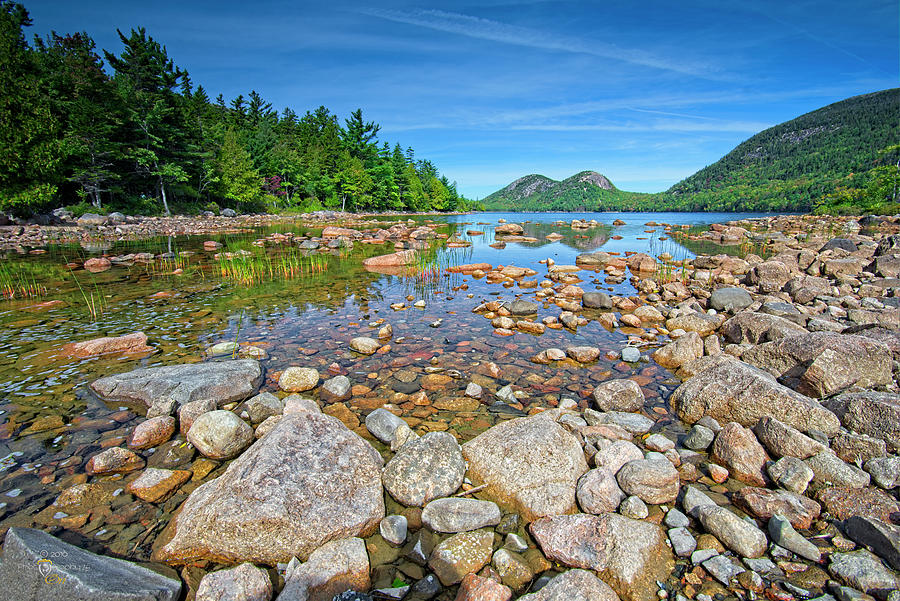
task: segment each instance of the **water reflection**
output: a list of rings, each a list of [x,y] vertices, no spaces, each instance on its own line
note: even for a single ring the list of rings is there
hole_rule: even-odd
[[[313,366],[325,375],[343,373],[359,388],[348,408],[358,416],[385,402],[398,402],[421,429],[451,429],[466,440],[501,418],[481,406],[473,411],[448,410],[473,378],[491,392],[509,383],[522,394],[521,406],[552,405],[565,395],[584,401],[595,384],[616,372],[638,378],[651,402],[664,414],[667,372],[651,365],[630,365],[602,357],[594,364],[535,365],[528,358],[544,349],[587,344],[614,351],[626,342],[628,330],[607,330],[586,310],[589,323],[575,330],[548,328],[542,336],[520,333],[507,337],[496,335],[491,322],[471,310],[485,300],[533,297],[547,268],[538,262],[551,257],[558,265],[573,264],[578,253],[603,249],[612,252],[638,251],[689,259],[696,248],[691,241],[678,244],[665,234],[665,226],[643,226],[646,221],[691,223],[688,215],[467,215],[442,218],[416,217],[414,224],[440,221],[437,234],[406,273],[380,274],[362,269],[363,259],[414,245],[406,239],[379,244],[355,242],[351,248],[301,250],[300,240],[321,235],[322,227],[275,227],[203,237],[176,236],[124,243],[50,246],[45,254],[25,257],[12,253],[1,257],[3,268],[43,287],[39,297],[0,301],[0,473],[0,526],[47,518],[53,525],[51,504],[60,491],[84,476],[83,463],[104,446],[120,445],[144,409],[102,403],[86,390],[86,384],[101,376],[142,366],[201,361],[206,347],[225,340],[259,347],[267,351],[265,390],[276,390],[274,375],[290,365]],[[147,357],[109,356],[79,359],[66,356],[61,349],[70,342],[139,331],[145,332],[158,352]],[[227,255],[258,261],[260,271],[279,261],[315,257],[322,268],[292,275],[274,268],[272,277],[242,279],[222,274]],[[539,273],[524,283],[493,284],[461,274],[446,273],[447,266],[479,262],[530,267]],[[394,386],[401,371],[419,381],[428,370],[454,374],[446,384],[427,392],[431,405],[416,406]],[[362,357],[347,347],[351,337],[374,336],[383,324],[390,324],[395,332],[386,353]],[[491,248],[499,218],[524,223],[524,234],[537,242],[508,242],[505,249]],[[107,544],[116,552],[130,545],[128,521],[116,527],[101,521],[92,531],[89,522],[78,532],[111,534]],[[602,283],[592,271],[580,271],[585,290],[600,288],[626,296],[635,292],[628,280],[613,284]],[[110,270],[96,274],[70,266],[102,251],[116,258]],[[594,217],[602,224],[584,230],[555,222]],[[561,308],[540,302],[539,317],[559,317]],[[371,219],[359,227],[374,230],[391,225],[391,220]],[[469,247],[449,248],[445,239],[469,242]],[[92,317],[89,302],[99,303],[100,312]],[[206,241],[218,243],[213,251],[203,248]],[[626,226],[611,225],[620,216]]]

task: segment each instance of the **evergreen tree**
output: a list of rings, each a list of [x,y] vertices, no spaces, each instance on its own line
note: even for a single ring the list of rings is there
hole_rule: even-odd
[[[106,58],[115,71],[115,81],[125,104],[130,133],[135,144],[131,149],[135,175],[154,179],[166,215],[171,215],[166,195],[171,186],[189,180],[185,162],[190,159],[191,150],[187,143],[185,128],[174,91],[182,74],[167,55],[165,48],[146,34],[145,29],[132,30],[129,37],[117,31],[125,48],[120,57],[106,51]]]
[[[122,118],[121,104],[116,97],[115,88],[103,70],[103,63],[96,51],[94,41],[85,33],[61,36],[53,32],[46,41],[36,38],[37,56],[49,98],[53,117],[60,125],[61,147],[64,160],[60,168],[68,180],[79,185],[81,193],[87,197],[95,208],[101,208],[101,193],[108,192],[110,184],[119,178],[115,168],[122,155],[121,126]]]
[[[59,126],[51,111],[50,104],[40,78],[38,66],[33,52],[26,42],[23,29],[31,24],[31,19],[23,5],[0,0],[0,124],[0,188],[0,210],[24,212],[42,207],[52,201],[57,190],[61,160],[61,145],[58,139]]]

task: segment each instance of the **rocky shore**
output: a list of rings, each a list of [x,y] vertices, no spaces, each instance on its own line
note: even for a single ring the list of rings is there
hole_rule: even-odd
[[[88,213],[76,219],[68,211],[58,210],[53,214],[30,220],[13,220],[4,215],[0,215],[0,250],[9,249],[24,252],[29,248],[36,248],[52,244],[81,244],[96,246],[105,243],[139,240],[163,236],[214,235],[248,232],[265,227],[307,223],[314,227],[322,227],[323,223],[335,222],[365,224],[375,223],[375,219],[388,219],[398,217],[410,217],[410,213],[356,214],[327,211],[293,215],[262,214],[240,215],[227,208],[219,216],[208,212],[199,216],[143,217],[113,213],[106,215]]]
[[[759,255],[699,254],[692,262],[640,253],[583,252],[572,266],[543,261],[542,269],[484,263],[452,266],[449,270],[517,294],[470,299],[472,315],[490,322],[495,337],[534,336],[536,351],[517,363],[588,371],[600,359],[612,361],[616,370],[580,381],[535,382],[549,394],[531,398],[520,386],[500,385],[502,369],[492,362],[471,366],[469,371],[445,369],[435,361],[419,374],[399,359],[390,381],[396,395],[373,404],[355,373],[321,369],[300,356],[286,370],[268,371],[265,348],[224,342],[209,348],[205,362],[135,369],[94,380],[89,389],[107,403],[140,406],[147,415],[126,437],[71,468],[80,478],[43,511],[39,523],[56,535],[21,526],[7,529],[0,572],[3,589],[22,599],[66,598],[95,599],[499,601],[796,599],[900,601],[900,238],[896,221],[783,216],[711,226],[707,232],[681,235],[693,241],[752,245]],[[110,512],[103,507],[123,493],[135,499],[128,510],[147,514],[138,543],[152,547],[152,564],[145,566],[91,553],[66,542],[66,534]],[[583,342],[560,347],[540,343],[550,331],[577,332],[592,322],[627,336],[627,344],[613,350]],[[370,324],[371,333],[345,341],[346,350],[361,358],[390,355],[397,338],[388,318]],[[71,346],[71,353],[152,352],[146,336],[137,332],[125,341],[111,338]],[[432,417],[438,410],[471,417],[488,410],[498,421],[467,436]],[[373,271],[410,263],[408,249],[370,259]],[[637,295],[611,296],[602,287],[630,279]],[[495,233],[498,241],[524,238],[518,224],[501,224]],[[637,368],[669,370],[671,377],[658,387]],[[347,227],[332,238],[361,241],[378,237]],[[401,236],[406,241],[434,238],[412,228]],[[409,306],[397,302],[396,326]]]

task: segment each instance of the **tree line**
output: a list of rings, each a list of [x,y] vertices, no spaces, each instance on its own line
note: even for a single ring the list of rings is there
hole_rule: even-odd
[[[61,205],[76,205],[82,211],[115,209],[142,214],[184,212],[231,207],[243,211],[336,209],[358,211],[463,211],[475,207],[430,161],[416,158],[413,149],[378,141],[379,125],[364,119],[360,108],[343,120],[323,106],[300,116],[288,107],[279,112],[255,90],[226,102],[221,94],[212,100],[202,85],[194,85],[187,71],[174,63],[163,46],[142,28],[118,33],[123,47],[118,53],[97,50],[94,41],[84,32],[26,39],[25,30],[32,22],[22,4],[0,0],[0,173],[0,210],[25,215]]]

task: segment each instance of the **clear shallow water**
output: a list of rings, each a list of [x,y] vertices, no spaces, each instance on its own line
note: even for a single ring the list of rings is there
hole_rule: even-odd
[[[276,374],[290,365],[316,367],[325,378],[343,372],[358,386],[343,415],[349,425],[385,402],[396,403],[419,431],[448,429],[465,441],[504,417],[488,411],[486,403],[472,411],[445,410],[439,402],[461,397],[468,382],[476,379],[492,392],[509,383],[522,394],[522,408],[554,405],[565,395],[584,402],[596,383],[617,373],[637,379],[649,401],[646,411],[667,416],[666,399],[672,387],[669,374],[654,364],[628,364],[603,358],[590,366],[566,362],[547,366],[532,364],[528,358],[545,348],[590,345],[616,352],[628,341],[629,329],[609,331],[593,320],[574,331],[548,329],[542,336],[520,333],[507,337],[496,336],[489,320],[471,310],[485,300],[533,299],[535,288],[509,287],[463,276],[438,274],[403,277],[366,272],[361,266],[362,258],[393,251],[391,245],[357,245],[352,249],[322,253],[325,268],[315,275],[292,279],[277,278],[249,287],[222,280],[219,261],[201,247],[206,237],[179,237],[110,246],[106,254],[192,252],[191,256],[119,266],[97,275],[64,267],[67,261],[101,253],[100,247],[51,247],[46,254],[22,257],[11,253],[2,259],[4,265],[26,273],[46,291],[41,299],[0,301],[0,412],[0,467],[0,527],[15,525],[61,526],[51,504],[62,489],[84,479],[84,462],[104,447],[119,445],[142,416],[145,408],[111,405],[98,401],[85,386],[98,377],[143,366],[199,361],[210,344],[231,340],[267,349],[265,390],[277,392]],[[531,267],[539,274],[528,279],[540,281],[547,271],[538,261],[551,257],[558,264],[574,264],[577,254],[590,251],[668,253],[677,259],[693,257],[691,249],[670,239],[663,226],[646,226],[649,222],[692,226],[756,216],[749,214],[628,213],[489,213],[442,217],[415,217],[416,222],[431,220],[444,224],[436,230],[472,243],[468,248],[446,249],[438,241],[429,255],[436,267],[475,262]],[[101,512],[81,525],[66,528],[110,552],[146,558],[152,537],[132,551],[133,542],[148,528],[145,522],[117,518],[114,524]],[[141,331],[159,351],[144,359],[117,356],[73,360],[60,352],[65,343]],[[402,371],[419,377],[436,368],[452,376],[450,382],[427,392],[431,405],[416,405],[393,389]],[[321,230],[281,225],[250,233],[213,236],[230,252],[256,249],[253,243],[276,232],[317,235]],[[355,336],[373,336],[384,323],[391,323],[395,333],[389,352],[365,357],[349,351],[348,341]],[[537,243],[508,243],[504,249],[490,248],[499,219],[522,224]],[[607,284],[603,274],[582,270],[580,287],[623,295],[635,293],[629,282]],[[157,511],[163,524],[191,487],[187,486]],[[567,224],[576,218],[601,222],[599,227],[573,230]],[[391,310],[391,303],[413,304],[409,299],[427,301],[424,309]],[[64,422],[35,432],[35,423],[55,415]],[[558,316],[561,308],[544,303],[537,317]],[[288,246],[269,240],[265,251],[277,257]],[[130,507],[135,501],[122,492],[113,503]],[[104,479],[121,488],[134,475]],[[88,311],[89,301],[103,308],[95,320]],[[564,236],[559,242],[544,238],[554,231]],[[58,306],[46,307],[39,302],[62,300]],[[495,363],[501,376],[490,376]],[[358,228],[389,225],[373,222]],[[627,224],[613,228],[616,218]]]

